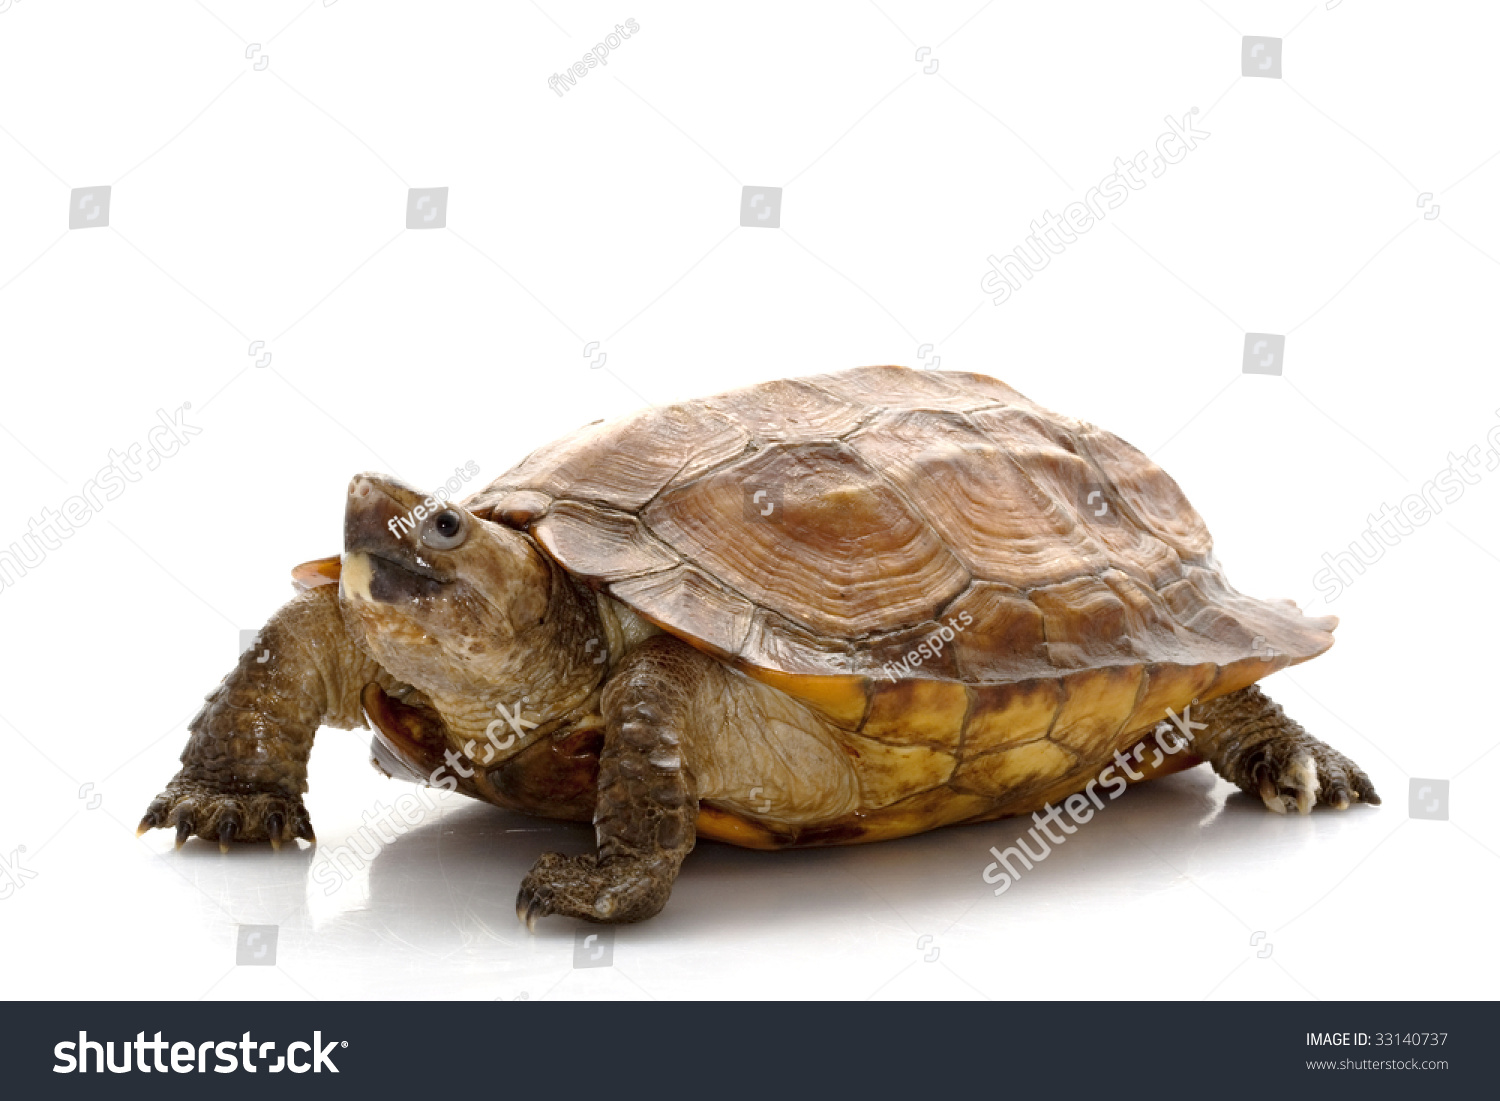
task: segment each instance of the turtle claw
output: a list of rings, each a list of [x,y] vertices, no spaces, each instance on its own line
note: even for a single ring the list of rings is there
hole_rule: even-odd
[[[534,935],[538,917],[547,916],[552,912],[545,899],[548,890],[539,884],[533,882],[533,876],[529,875],[520,888],[516,902],[516,913],[519,921],[526,926],[528,933]]]
[[[1301,815],[1309,814],[1316,803],[1320,789],[1319,774],[1316,761],[1310,753],[1303,753],[1293,758],[1274,779],[1268,774],[1262,774],[1259,783],[1259,794],[1266,807],[1275,813],[1285,815],[1294,810]]]
[[[1320,805],[1343,811],[1353,803],[1364,802],[1379,806],[1380,799],[1368,777],[1347,758],[1326,746],[1316,742],[1298,752],[1276,770],[1274,765],[1260,773],[1256,792],[1271,812],[1285,815],[1293,811],[1301,815],[1310,814],[1314,807]]]
[[[529,897],[526,891],[522,890],[518,895],[516,910],[518,920],[525,925],[529,933],[534,935],[537,918],[542,910],[539,900],[533,896]]]
[[[222,852],[227,852],[232,842],[270,841],[274,848],[294,836],[312,842],[316,840],[307,812],[299,798],[276,791],[252,792],[225,792],[204,781],[173,779],[165,792],[154,800],[141,820],[137,836],[153,828],[176,826],[175,848],[180,849],[192,835],[216,842]],[[295,829],[288,829],[288,823],[295,823]]]
[[[1279,794],[1275,783],[1267,776],[1262,776],[1258,786],[1258,793],[1267,808],[1276,813],[1285,815],[1286,807]]]
[[[593,854],[566,856],[556,853],[544,853],[523,881],[517,899],[517,916],[533,933],[537,918],[558,915],[601,924],[630,923],[654,916],[665,906],[678,862],[619,857],[602,862]]]

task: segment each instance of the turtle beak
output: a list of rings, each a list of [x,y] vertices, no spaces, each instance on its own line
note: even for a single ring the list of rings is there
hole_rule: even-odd
[[[415,532],[421,519],[417,513],[428,499],[427,495],[396,479],[365,473],[351,478],[346,503],[344,542],[345,555],[362,552],[395,555],[401,547],[414,548]]]
[[[340,583],[343,594],[383,603],[436,594],[447,579],[424,552],[416,534],[423,518],[445,507],[426,494],[398,480],[367,473],[351,478],[346,503],[344,552]]]

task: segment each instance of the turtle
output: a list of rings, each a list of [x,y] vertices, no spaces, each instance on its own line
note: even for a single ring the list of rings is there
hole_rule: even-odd
[[[658,914],[698,837],[764,851],[875,842],[944,827],[1101,803],[1100,793],[1204,763],[1277,814],[1381,801],[1366,773],[1287,716],[1255,682],[1329,649],[1337,620],[1239,594],[1224,577],[1205,523],[1167,472],[1117,435],[1037,405],[1001,381],[980,374],[877,366],[768,382],[591,424],[539,450],[462,502],[369,472],[347,485],[343,554],[296,567],[297,596],[275,613],[192,721],[180,769],[140,822],[220,843],[316,841],[302,795],[318,727],[372,728],[371,761],[385,775],[442,788],[527,814],[594,824],[597,852],[541,855],[520,885],[516,912],[528,926],[552,914],[598,923],[635,922]]]

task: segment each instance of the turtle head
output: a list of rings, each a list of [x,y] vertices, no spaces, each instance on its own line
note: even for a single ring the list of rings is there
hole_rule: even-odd
[[[438,495],[428,495],[397,480],[374,474],[358,474],[351,480],[347,496],[340,596],[346,620],[379,663],[393,675],[429,693],[464,693],[508,679],[526,660],[523,635],[546,618],[551,590],[552,568],[528,536],[478,517]]]

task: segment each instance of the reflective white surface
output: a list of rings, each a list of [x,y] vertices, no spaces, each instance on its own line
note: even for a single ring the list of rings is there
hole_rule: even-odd
[[[325,730],[314,757],[312,808],[320,839],[318,847],[236,847],[227,855],[197,839],[176,853],[161,830],[138,841],[113,813],[83,811],[36,856],[37,877],[0,906],[0,931],[7,945],[6,994],[12,997],[313,998],[1038,998],[1071,997],[1272,998],[1492,997],[1498,952],[1491,934],[1496,858],[1450,823],[1408,820],[1400,783],[1374,769],[1390,797],[1387,806],[1288,818],[1274,815],[1200,769],[1130,789],[997,898],[981,877],[992,844],[1004,848],[1021,832],[1017,821],[945,829],[911,839],[845,849],[760,854],[706,841],[689,858],[666,912],[649,923],[614,930],[612,966],[575,967],[575,937],[601,930],[562,919],[544,919],[531,936],[513,914],[516,886],[540,851],[582,851],[592,840],[589,827],[529,819],[453,796],[421,825],[389,827],[374,859],[346,880],[312,872],[359,828],[363,810],[378,810],[411,790],[366,768],[357,734]],[[275,966],[236,966],[237,926],[276,925]]]

